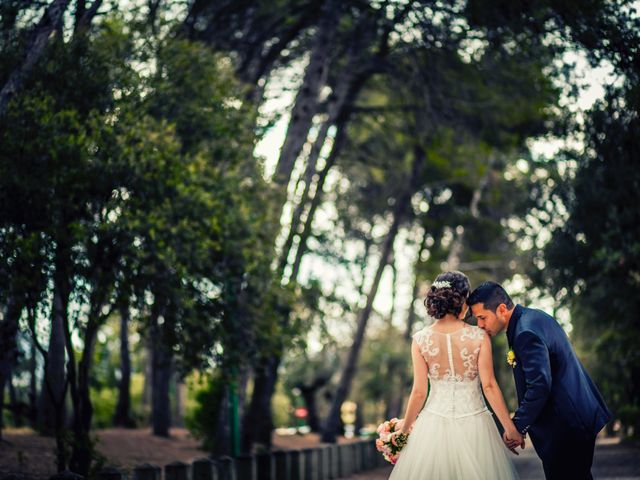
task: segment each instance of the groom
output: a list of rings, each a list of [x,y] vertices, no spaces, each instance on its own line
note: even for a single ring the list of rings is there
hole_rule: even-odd
[[[575,354],[565,332],[555,319],[542,311],[515,305],[502,286],[494,282],[484,282],[469,295],[468,302],[479,326],[492,337],[506,330],[509,347],[514,354],[509,361],[513,369],[519,405],[512,420],[521,436],[515,439],[504,436],[505,444],[511,448],[518,445],[524,446],[524,437],[528,432],[536,451],[541,458],[547,479],[590,479],[596,435],[612,417],[599,392]]]

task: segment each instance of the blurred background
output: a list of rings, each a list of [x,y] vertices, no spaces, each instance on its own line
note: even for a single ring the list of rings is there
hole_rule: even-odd
[[[640,19],[637,2],[622,0],[448,0],[5,0],[0,3],[0,415],[0,468],[45,475],[67,468],[86,476],[108,462],[127,466],[160,455],[167,460],[338,442],[373,434],[379,422],[403,414],[411,387],[410,335],[431,322],[423,305],[426,290],[439,271],[459,269],[476,285],[487,279],[502,282],[517,302],[547,311],[559,320],[615,415],[605,434],[630,439],[640,433]],[[511,410],[517,407],[504,338],[494,339],[496,373]]]

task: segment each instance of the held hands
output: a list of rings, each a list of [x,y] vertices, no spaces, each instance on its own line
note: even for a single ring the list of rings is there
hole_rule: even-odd
[[[516,447],[519,446],[523,449],[525,448],[525,437],[519,432],[514,428],[510,428],[505,430],[503,434],[503,440],[505,444],[514,454],[518,455],[520,454],[516,451]]]

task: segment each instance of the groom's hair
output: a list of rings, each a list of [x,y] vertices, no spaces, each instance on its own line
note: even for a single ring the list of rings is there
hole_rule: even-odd
[[[514,305],[512,299],[501,285],[495,282],[488,281],[479,285],[469,296],[467,302],[469,306],[482,303],[485,309],[495,312],[497,308],[500,304],[504,304],[509,310],[513,308]]]

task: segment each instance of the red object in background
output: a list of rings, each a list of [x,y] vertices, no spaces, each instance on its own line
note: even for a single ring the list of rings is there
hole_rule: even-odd
[[[308,414],[308,412],[307,408],[303,407],[299,407],[294,410],[294,415],[298,418],[306,418]]]

